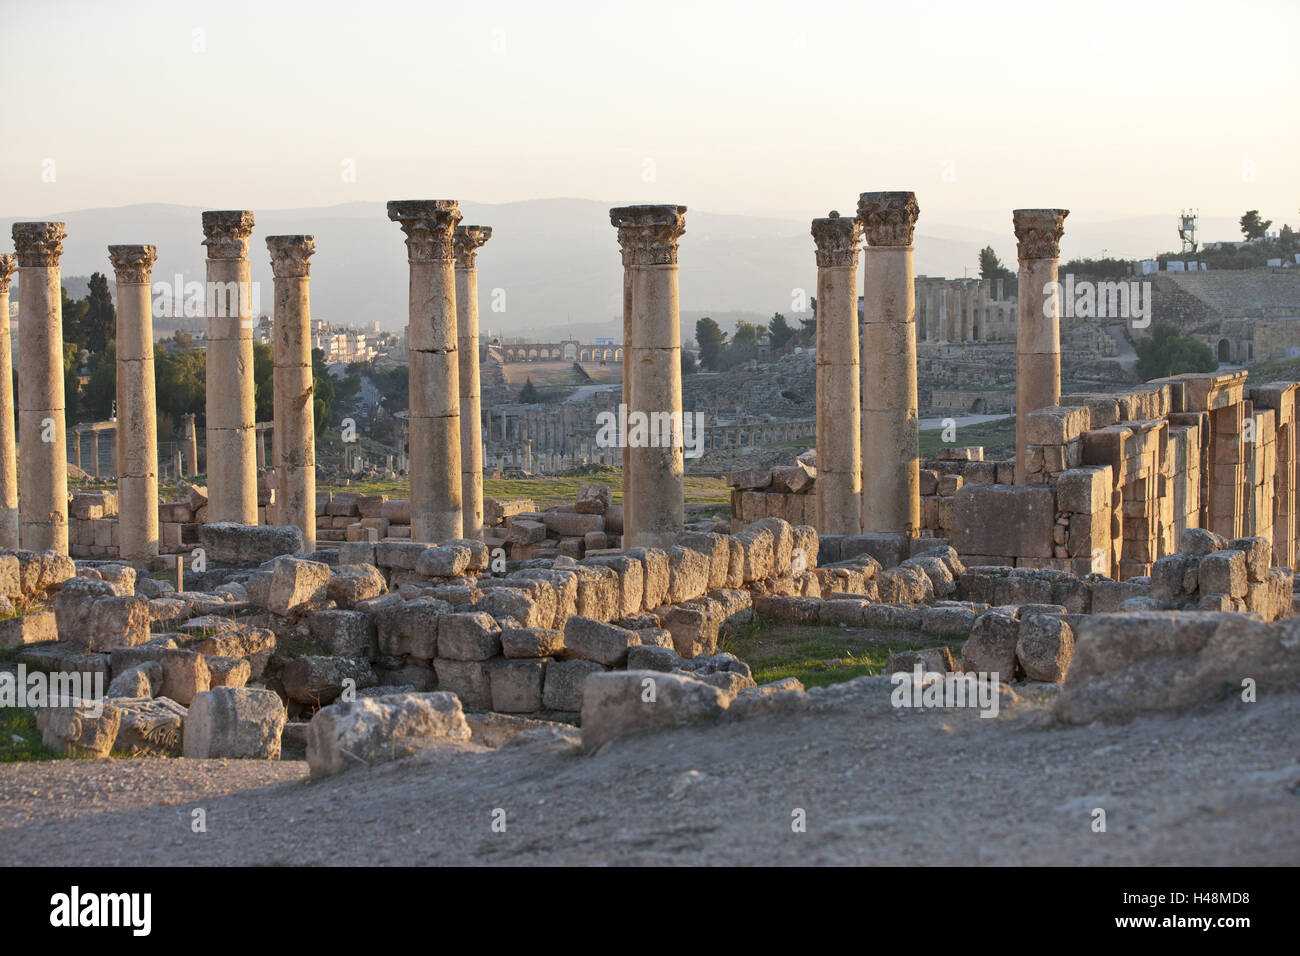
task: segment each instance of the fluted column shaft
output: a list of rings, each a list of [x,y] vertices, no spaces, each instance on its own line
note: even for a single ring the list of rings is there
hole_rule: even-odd
[[[19,269],[19,378],[18,401],[20,539],[23,549],[68,552],[68,509],[62,321],[59,261],[66,232],[61,222],[23,222],[12,226]]]
[[[832,213],[829,217],[813,220],[812,233],[816,244],[817,276],[816,379],[817,475],[816,488],[819,530],[828,534],[857,535],[861,528],[862,489],[860,345],[856,287],[857,266],[862,233],[859,221]]]
[[[868,242],[864,258],[864,296],[861,353],[862,389],[862,455],[863,459],[862,530],[867,533],[917,534],[920,524],[917,366],[914,317],[915,301],[912,236],[919,209],[913,192],[881,192],[861,194],[858,211]]]
[[[118,527],[119,555],[124,561],[145,562],[159,554],[157,437],[153,337],[150,286],[151,271],[157,255],[153,245],[116,245],[107,247],[116,277],[116,352]]]
[[[481,539],[483,531],[483,460],[478,330],[479,332],[476,252],[491,236],[491,227],[471,225],[456,227],[454,235],[456,308],[458,331],[462,508],[463,537]]]
[[[273,378],[275,413],[273,446],[276,452],[277,523],[298,526],[304,535],[305,550],[314,551],[316,542],[316,495],[314,413],[314,386],[312,372],[309,289],[310,257],[315,251],[314,237],[301,235],[267,237],[274,279],[274,365]]]
[[[1027,484],[1027,416],[1031,411],[1060,404],[1060,297],[1057,285],[1059,246],[1068,209],[1021,209],[1013,211],[1013,224],[1018,244],[1017,363],[1016,380],[1016,451],[1015,480],[1017,484]]]
[[[399,223],[406,234],[410,272],[409,287],[409,423],[411,507],[411,536],[413,541],[438,542],[463,537],[460,435],[459,380],[453,234],[461,216],[455,200],[389,202],[388,217]]]
[[[209,520],[257,525],[258,517],[255,405],[250,272],[248,242],[254,223],[252,212],[245,211],[203,212],[204,245],[208,247],[207,269],[206,430],[209,506]]]

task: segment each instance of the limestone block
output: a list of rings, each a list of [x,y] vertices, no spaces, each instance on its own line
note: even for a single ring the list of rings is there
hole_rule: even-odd
[[[654,671],[622,671],[593,674],[588,677],[583,691],[582,714],[582,737],[584,749],[594,749],[609,741],[626,735],[666,729],[681,724],[718,718],[730,703],[730,695],[716,687],[688,676]]]
[[[101,758],[109,756],[120,726],[121,712],[115,705],[103,701],[83,702],[76,698],[64,698],[57,705],[37,708],[36,715],[37,729],[41,732],[43,745],[52,750],[78,757]]]
[[[280,678],[289,699],[305,705],[326,706],[333,702],[347,689],[355,690],[376,685],[378,680],[368,662],[343,657],[311,655],[295,658],[286,662],[280,672]]]
[[[210,687],[226,686],[231,687],[242,687],[246,685],[250,677],[251,667],[248,660],[239,658],[205,655],[204,660],[208,667],[210,676]]]
[[[465,661],[484,661],[501,654],[500,629],[491,615],[481,612],[443,614],[438,624],[438,653],[441,658]]]
[[[593,514],[604,515],[611,503],[611,492],[608,486],[601,484],[584,484],[579,486],[575,506],[576,512],[582,514]]]
[[[570,659],[587,660],[606,666],[625,666],[629,649],[640,644],[640,638],[634,631],[583,616],[574,616],[567,620],[564,631],[564,639],[567,655]]]
[[[1007,555],[1022,557],[1053,557],[1053,541],[1052,536],[1056,513],[1052,492],[1048,487],[1027,486],[971,485],[962,488],[954,497],[952,539],[953,545],[960,554]],[[988,515],[998,515],[999,521],[988,521]]]
[[[168,697],[182,705],[188,707],[196,695],[209,690],[210,686],[210,674],[203,654],[187,649],[169,649],[160,651],[157,658],[162,667],[163,674],[158,696]]]
[[[1064,681],[1073,655],[1073,632],[1069,625],[1059,617],[1041,614],[1027,615],[1021,622],[1016,647],[1016,656],[1027,677],[1032,680],[1060,683]]]
[[[619,602],[613,617],[621,618],[640,612],[644,606],[645,590],[645,565],[642,561],[627,555],[613,555],[587,558],[583,560],[582,565],[606,567],[614,571],[617,576],[619,591]],[[670,565],[670,585],[671,583],[671,563]]]
[[[604,668],[596,663],[584,660],[566,660],[562,661],[550,660],[545,663],[545,670],[543,694],[543,705],[546,710],[577,712],[582,709],[584,682],[590,674],[603,672]]]
[[[547,662],[542,660],[511,659],[492,661],[490,668],[490,682],[493,710],[505,713],[527,713],[539,711],[543,708],[543,687]]]
[[[326,595],[342,609],[353,609],[361,602],[380,596],[387,592],[387,584],[382,573],[371,563],[358,564],[348,563],[342,563],[332,569],[326,588]]]
[[[1015,676],[1017,643],[1019,638],[1020,623],[1011,614],[1001,610],[994,609],[985,612],[977,617],[972,627],[970,637],[962,647],[962,671],[996,675],[1003,680],[1010,680]]]
[[[308,624],[312,638],[331,656],[372,659],[377,651],[376,627],[372,616],[360,611],[344,609],[325,609],[311,612],[308,618]]]
[[[440,545],[424,550],[417,560],[414,570],[418,574],[423,576],[448,578],[461,576],[469,569],[473,554],[469,548],[456,545]]]
[[[114,700],[114,706],[119,709],[121,716],[113,750],[126,756],[156,756],[179,757],[182,753],[182,738],[183,724],[188,714],[187,709],[176,702],[164,697],[153,699],[145,697]]]
[[[324,563],[283,556],[275,563],[267,607],[272,613],[284,616],[292,613],[302,606],[321,602],[325,600],[331,576],[330,566]]]
[[[502,652],[506,658],[519,659],[535,659],[552,657],[564,653],[564,635],[562,630],[536,627],[523,628],[505,628],[500,633]]]
[[[197,695],[191,704],[184,723],[183,740],[183,755],[189,759],[239,758],[256,759],[279,759],[281,734],[286,718],[286,713],[279,697],[274,691],[255,688],[219,687]]]
[[[1051,406],[1031,411],[1026,417],[1026,429],[1025,436],[1028,444],[1041,445],[1063,445],[1080,438],[1090,427],[1090,409],[1086,406],[1075,407]]]
[[[1198,566],[1199,589],[1203,593],[1222,593],[1234,598],[1244,598],[1247,593],[1248,578],[1246,553],[1238,550],[1222,550],[1203,556]]]
[[[433,662],[439,690],[453,693],[467,709],[480,710],[490,710],[492,706],[490,675],[490,665],[482,661],[466,661],[438,658]]]
[[[232,564],[260,564],[279,556],[300,553],[304,548],[303,532],[295,526],[256,526],[227,522],[215,522],[202,525],[200,532],[200,539],[209,562]]]
[[[353,766],[369,766],[411,755],[434,746],[465,744],[471,740],[471,731],[463,713],[461,702],[450,692],[390,695],[331,705],[317,712],[308,726],[307,758],[312,778],[318,778],[334,774]]]

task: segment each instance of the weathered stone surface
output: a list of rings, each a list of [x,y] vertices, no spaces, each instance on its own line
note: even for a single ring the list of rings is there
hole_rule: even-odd
[[[106,692],[108,698],[151,698],[156,696],[156,691],[161,689],[163,677],[163,666],[158,660],[144,662],[129,668],[117,674],[110,683]]]
[[[565,624],[564,637],[567,656],[573,659],[593,661],[605,666],[622,666],[626,664],[629,649],[640,644],[640,638],[635,632],[612,624],[580,616],[574,616]]]
[[[627,663],[628,669],[668,672],[684,667],[685,661],[672,647],[648,646],[644,644],[630,649]]]
[[[600,566],[579,565],[575,570],[578,576],[578,592],[576,614],[601,621],[607,621],[620,617],[621,596],[617,572],[611,568]]]
[[[675,604],[694,599],[706,593],[708,588],[711,565],[710,559],[696,550],[679,546],[672,546],[666,550],[669,567],[669,590],[666,603]],[[625,612],[634,614],[638,608]]]
[[[308,618],[309,629],[313,639],[331,656],[371,659],[377,651],[376,627],[371,616],[359,611],[351,610],[328,609],[311,612]]]
[[[1055,508],[1052,490],[1043,486],[971,485],[962,487],[953,497],[953,515],[952,544],[959,554],[1000,555],[1049,558],[1053,556],[1053,528],[1055,524]],[[997,515],[999,520],[989,520],[989,515]]]
[[[499,627],[491,615],[481,612],[443,614],[439,621],[438,640],[438,657],[447,659],[467,661],[482,661],[500,655],[502,647]]]
[[[483,661],[464,661],[438,657],[433,663],[437,678],[438,690],[453,692],[466,709],[483,710],[491,709],[492,701],[489,665]]]
[[[1065,680],[1073,655],[1074,642],[1072,628],[1059,617],[1032,613],[1021,620],[1016,648],[1016,656],[1027,677],[1032,680],[1059,683]]]
[[[260,526],[244,525],[231,522],[215,522],[201,525],[200,538],[208,561],[230,564],[261,564],[278,556],[296,554],[303,551],[304,542],[301,530],[295,526]]]
[[[550,657],[562,653],[564,649],[564,635],[562,630],[547,628],[505,628],[500,633],[502,652],[505,658],[525,659]]]
[[[652,608],[662,605],[666,600],[670,584],[670,575],[667,555],[665,551],[655,548],[633,548],[624,553],[629,557],[642,563],[643,577],[643,607]]]
[[[368,663],[350,658],[326,656],[304,656],[287,661],[279,674],[288,699],[307,705],[324,706],[331,704],[349,687],[354,690],[378,684],[378,679]]]
[[[584,484],[579,486],[575,504],[575,511],[580,514],[593,514],[604,515],[611,503],[611,492],[608,486],[600,484]]]
[[[613,570],[617,576],[619,588],[619,602],[614,616],[619,618],[638,613],[644,607],[644,562],[625,555],[611,555],[586,558],[581,563],[585,566],[600,566]]]
[[[251,676],[251,667],[248,660],[240,658],[208,655],[204,659],[208,667],[210,676],[210,687],[226,686],[231,687],[242,687],[246,685]]]
[[[544,683],[543,704],[546,710],[577,712],[581,710],[585,680],[591,673],[604,673],[604,667],[593,662],[582,660],[567,660],[561,661],[551,660],[546,663]]]
[[[671,635],[674,650],[683,658],[692,658],[715,653],[721,619],[709,612],[707,607],[686,605],[671,607],[664,622]]]
[[[772,531],[766,527],[751,524],[730,537],[741,545],[744,551],[743,574],[743,582],[747,584],[767,578],[773,573],[775,558],[774,552],[776,542]]]
[[[918,663],[925,673],[940,673],[957,672],[959,669],[949,648],[945,646],[921,650],[911,650],[896,652],[889,657],[883,670],[884,674],[892,674],[900,672],[912,673]]]
[[[76,575],[75,564],[69,556],[57,551],[21,551],[4,552],[13,557],[18,569],[18,590],[14,593],[12,577],[5,584],[7,596],[14,599],[23,598],[29,599],[37,597],[52,589],[56,588]]]
[[[430,577],[453,578],[465,574],[470,567],[473,554],[469,548],[456,545],[439,545],[427,549],[420,554],[414,569],[417,574]]]
[[[149,604],[145,598],[119,597],[110,582],[86,577],[72,577],[63,582],[54,603],[57,629],[62,639],[94,651],[104,651],[144,643],[149,637]]]
[[[121,712],[115,705],[102,701],[84,701],[74,698],[65,698],[56,706],[47,706],[36,710],[36,723],[45,746],[54,751],[80,757],[101,758],[109,756],[120,726]]]
[[[527,585],[539,583],[520,581],[520,587],[493,587],[485,590],[475,605],[476,609],[498,620],[512,619],[522,625],[529,627],[545,627],[555,623],[554,591],[551,592],[551,603],[547,603],[544,594],[537,592]]]
[[[377,645],[380,655],[406,655],[427,661],[437,656],[438,623],[442,614],[449,612],[450,606],[445,602],[430,598],[419,598],[411,601],[387,603],[376,614]]]
[[[11,648],[57,640],[58,636],[56,615],[55,611],[37,610],[0,621],[0,648]]]
[[[308,729],[307,759],[312,777],[317,778],[335,774],[354,766],[369,766],[411,755],[434,746],[466,744],[471,740],[471,730],[465,719],[461,703],[454,694],[442,692],[395,695],[336,704],[322,709],[314,715]]]
[[[354,609],[358,603],[387,593],[387,585],[383,575],[371,562],[363,564],[341,564],[332,571],[327,587],[327,597],[335,601],[340,609]]]
[[[195,696],[184,721],[182,748],[184,756],[189,759],[235,758],[244,759],[278,759],[281,751],[281,733],[287,716],[279,697],[274,691],[255,688],[218,687]]]
[[[112,704],[120,710],[121,719],[112,750],[127,756],[181,756],[183,724],[187,716],[187,709],[173,700],[163,697],[152,699],[147,696],[133,698],[115,699]]]
[[[985,612],[976,618],[969,638],[963,646],[961,651],[963,671],[998,675],[1000,679],[1009,681],[1015,676],[1016,652],[1020,624],[1012,615],[1004,611],[994,609]]]
[[[1246,553],[1236,550],[1219,550],[1201,557],[1198,567],[1199,589],[1202,593],[1222,593],[1234,598],[1242,598],[1246,596],[1248,582]]]
[[[208,691],[210,687],[210,674],[203,654],[188,649],[169,649],[160,651],[158,659],[163,671],[162,683],[158,690],[158,696],[165,696],[184,706],[190,706],[196,695]]]
[[[505,713],[528,713],[543,710],[543,688],[546,662],[542,660],[509,660],[503,659],[492,662],[489,672],[493,710]]]
[[[730,702],[730,696],[717,687],[688,676],[652,671],[617,671],[594,674],[588,677],[583,690],[582,717],[582,738],[584,749],[594,749],[609,741],[626,735],[660,730],[690,722],[719,718]]]
[[[282,616],[290,614],[302,606],[320,603],[325,600],[332,569],[325,563],[286,557],[277,561],[274,568],[268,607],[271,612]]]
[[[256,680],[261,677],[277,645],[276,635],[270,629],[238,625],[206,638],[193,648],[203,655],[230,657],[248,659],[250,666],[250,679]]]

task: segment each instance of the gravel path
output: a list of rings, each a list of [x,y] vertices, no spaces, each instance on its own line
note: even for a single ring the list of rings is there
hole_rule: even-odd
[[[902,712],[851,696],[825,711],[691,728],[660,735],[616,741],[592,756],[535,746],[449,749],[312,783],[302,762],[152,760],[70,761],[0,766],[0,858],[10,865],[379,864],[1163,864],[1300,864],[1300,695],[1285,695],[1252,704],[1225,704],[1195,715],[1149,717],[1122,726],[1055,727],[1039,703],[1009,705],[995,721],[964,712]],[[191,810],[206,809],[207,833],[191,832]],[[1107,810],[1107,833],[1093,833],[1092,810]],[[796,808],[806,812],[806,832],[791,831]],[[505,810],[505,833],[492,828],[496,808]]]

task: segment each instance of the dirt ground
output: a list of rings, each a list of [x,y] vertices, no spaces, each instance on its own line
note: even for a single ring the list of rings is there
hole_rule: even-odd
[[[878,691],[848,693],[819,711],[680,729],[653,736],[617,740],[590,756],[543,745],[445,750],[312,782],[303,761],[78,760],[0,765],[0,858],[9,865],[651,864],[1297,865],[1300,855],[1300,694],[1225,704],[1195,714],[1150,716],[1120,726],[1056,727],[1040,702],[1005,706],[999,719],[980,719],[971,711],[894,711]],[[192,833],[193,809],[206,810],[207,833]],[[1106,810],[1106,833],[1092,830],[1095,808]],[[806,818],[806,832],[794,832],[799,810]]]

